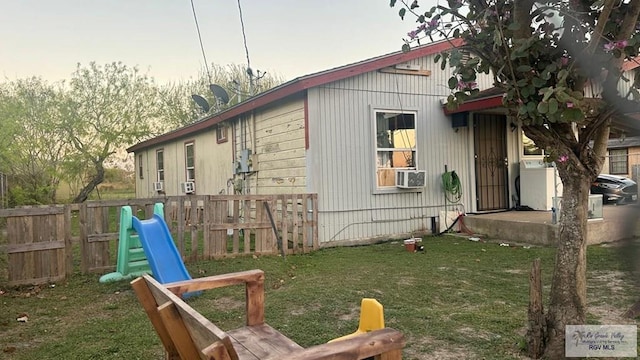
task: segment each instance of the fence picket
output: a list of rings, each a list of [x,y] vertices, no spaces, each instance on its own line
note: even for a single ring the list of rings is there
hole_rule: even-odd
[[[12,209],[0,209],[0,218],[6,218],[7,245],[0,248],[6,251],[8,258],[8,285],[22,285],[62,280],[73,273],[74,259],[73,246],[79,246],[81,273],[99,272],[114,269],[116,257],[112,252],[117,250],[120,208],[125,205],[131,206],[135,216],[152,217],[154,203],[161,202],[165,204],[165,218],[183,260],[190,261],[248,254],[278,254],[276,236],[281,236],[284,253],[305,252],[319,247],[317,237],[317,194],[298,195],[233,195],[189,196],[125,200],[94,201],[80,204]],[[265,208],[265,203],[271,210],[276,229],[274,230]],[[189,243],[185,244],[185,233],[190,235]],[[300,245],[300,232],[302,232],[302,244]]]

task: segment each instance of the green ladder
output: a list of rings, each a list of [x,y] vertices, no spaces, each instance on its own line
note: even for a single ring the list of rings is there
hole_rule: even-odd
[[[106,274],[100,277],[100,283],[104,283],[118,281],[132,278],[152,273],[143,248],[140,242],[139,237],[132,226],[132,210],[130,206],[124,206],[121,208],[120,221],[118,252],[116,272]],[[156,203],[154,206],[154,213],[164,218],[164,208],[162,203]]]

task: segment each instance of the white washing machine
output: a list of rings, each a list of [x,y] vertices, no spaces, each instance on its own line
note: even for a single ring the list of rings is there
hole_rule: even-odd
[[[541,159],[536,159],[532,160],[521,160],[520,165],[520,205],[529,207],[535,210],[551,210],[554,205],[553,198],[562,196],[562,183],[554,166],[545,162]]]

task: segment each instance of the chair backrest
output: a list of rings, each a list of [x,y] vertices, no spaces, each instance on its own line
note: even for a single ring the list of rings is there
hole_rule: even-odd
[[[131,282],[140,302],[148,315],[168,354],[168,359],[195,359],[238,360],[238,356],[228,335],[157,281],[147,274]]]
[[[383,305],[379,303],[376,299],[368,298],[363,298],[361,302],[361,310],[358,331],[365,332],[381,329],[385,327],[384,322],[384,316]]]

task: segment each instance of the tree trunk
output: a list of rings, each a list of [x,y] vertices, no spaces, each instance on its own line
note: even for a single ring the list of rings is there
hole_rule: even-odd
[[[570,169],[575,165],[570,163],[558,166],[563,183],[563,193],[560,224],[554,271],[550,296],[549,310],[547,314],[547,346],[544,357],[551,359],[560,359],[565,358],[565,325],[584,324],[586,319],[586,247],[588,200],[590,185],[590,176],[579,171]]]
[[[542,279],[540,263],[540,258],[534,260],[530,273],[529,282],[529,299],[528,322],[527,340],[528,350],[528,356],[534,359],[538,359],[544,354],[546,335],[546,321],[544,314],[542,295]]]
[[[83,187],[77,196],[73,199],[72,203],[81,203],[86,201],[91,193],[98,185],[104,181],[105,173],[102,161],[95,161],[94,165],[96,172],[92,179]]]

